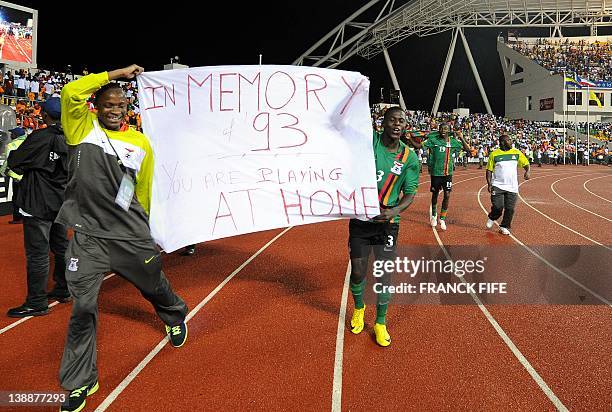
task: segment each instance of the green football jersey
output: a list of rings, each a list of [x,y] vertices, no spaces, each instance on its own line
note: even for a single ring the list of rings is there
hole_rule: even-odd
[[[452,176],[454,169],[454,159],[463,147],[462,143],[454,137],[453,133],[450,134],[450,140],[448,142],[440,137],[439,132],[433,132],[427,135],[427,139],[423,145],[428,151],[427,163],[429,171],[432,176]]]
[[[407,194],[415,194],[417,190],[420,171],[420,165],[416,153],[400,141],[399,149],[395,152],[390,152],[381,140],[382,134],[374,133],[373,140],[373,144],[377,174],[377,183],[379,195],[379,202],[382,207],[395,207],[399,203],[400,197],[400,193]],[[399,220],[399,216],[392,222],[396,224]]]

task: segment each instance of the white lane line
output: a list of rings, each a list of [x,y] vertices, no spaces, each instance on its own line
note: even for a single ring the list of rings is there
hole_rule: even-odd
[[[0,329],[0,335],[5,332],[18,325],[32,318],[32,316],[24,318],[23,318],[7,326],[2,329]],[[423,176],[426,180],[418,184],[421,185],[430,182],[427,178],[428,175]],[[113,276],[115,274],[111,274],[107,276],[103,279],[105,280]],[[475,171],[469,171],[467,172],[470,176],[474,173],[476,173]],[[56,305],[59,302],[55,302],[48,306],[52,307]],[[465,179],[468,180],[472,180],[475,178],[471,178],[469,179]],[[481,173],[479,172],[478,172],[479,175]],[[461,182],[456,182],[459,183]]]
[[[453,183],[454,186],[460,183],[476,179],[481,178],[486,182],[486,174],[482,172],[478,171],[473,171],[467,172],[462,173],[459,177],[466,177],[463,175],[474,176],[467,179],[464,179]],[[430,183],[430,179],[426,178],[431,176],[425,175],[426,180],[417,185],[421,185],[426,183]],[[554,174],[565,174],[572,173],[571,171],[563,170]],[[552,170],[544,170],[541,172],[555,172]],[[430,202],[429,211],[430,216],[431,214],[431,204]],[[550,176],[550,174],[547,174],[539,177],[545,177]],[[474,174],[478,174],[475,177]],[[427,194],[429,195],[429,191]],[[533,180],[534,178],[530,179]]]
[[[2,334],[11,329],[28,320],[34,317],[35,316],[29,316],[22,318],[17,321],[14,322],[1,329],[0,330],[0,334]],[[56,301],[48,305],[49,309],[55,306],[60,302]]]
[[[570,179],[575,177],[577,176],[569,176],[571,177],[567,177],[560,179],[557,180],[550,185],[551,190],[560,198],[566,202],[582,210],[598,217],[606,220],[610,222],[612,222],[612,220],[608,218],[591,211],[580,206],[570,201],[564,197],[562,196],[555,190],[554,185],[559,182],[565,180]]]
[[[558,411],[568,412],[568,410],[558,397],[554,393],[535,369],[525,357],[499,324],[482,303],[476,294],[470,291],[470,295],[494,329],[514,355],[527,371],[540,388],[553,404]],[[431,228],[439,245],[448,260],[452,260],[440,238],[435,228]],[[462,277],[460,278],[463,283],[467,283],[465,279]],[[480,196],[480,190],[477,195]]]
[[[127,387],[163,348],[168,342],[168,338],[164,337],[149,353],[123,380],[104,400],[96,409],[95,412],[101,412],[106,410]],[[244,262],[228,276],[195,307],[187,316],[185,322],[187,322],[196,315],[198,311],[208,303],[225,285],[252,261],[277,240],[293,227],[291,225],[277,235],[262,247]]]
[[[351,266],[349,261],[347,267],[341,300],[336,340],[333,382],[332,391],[332,412],[341,412],[342,388],[343,358],[344,339],[344,335],[346,319],[346,309],[347,305]],[[455,185],[459,183],[480,178],[485,178],[481,172],[478,172],[478,176],[473,177],[456,182]],[[422,185],[430,182],[429,180],[425,180],[417,185]]]
[[[336,342],[334,368],[332,398],[332,412],[341,412],[342,386],[343,357],[344,337],[346,312],[350,277],[351,271],[350,259],[347,268],[344,283],[338,321]]]
[[[597,241],[592,239],[573,229],[567,226],[552,218],[538,209],[534,207],[521,196],[519,191],[518,195],[521,200],[529,207],[535,211],[549,220],[564,228],[581,237],[608,250],[612,251],[612,248],[609,247]],[[519,187],[528,182],[542,178],[547,176],[538,177],[532,178],[521,183]],[[580,175],[576,175],[572,177],[582,176],[585,174]]]
[[[593,296],[602,302],[612,308],[612,303],[592,290],[575,279],[560,269],[526,245],[515,236],[512,234],[509,236],[517,243],[556,272],[591,294]],[[483,205],[480,199],[481,192],[487,186],[485,185],[480,188],[477,195],[479,204],[481,208],[486,215],[489,215],[486,209]],[[497,226],[498,224],[496,221],[495,223]]]
[[[21,46],[17,40],[13,39],[13,41],[17,46],[20,49],[21,53],[25,58],[27,63],[31,63],[31,58],[26,54]]]
[[[612,200],[607,199],[589,190],[586,185],[589,181],[600,179],[608,176],[609,175],[604,175],[604,176],[593,178],[586,181],[583,185],[584,189],[591,194],[607,202],[612,203]]]
[[[33,316],[29,316],[21,319],[12,323],[1,329],[0,330],[0,335],[15,327],[24,322],[33,318]],[[56,301],[49,305],[49,308],[56,306],[59,302]],[[112,273],[108,275],[102,280],[106,280],[115,275]],[[480,175],[480,172],[472,171],[467,171],[468,174],[471,175],[474,173],[479,173]],[[427,180],[420,183],[418,184],[420,185],[430,182]],[[468,180],[472,180],[475,178],[471,178],[469,179],[465,179]],[[427,178],[427,175],[425,175],[424,178]],[[461,182],[461,181],[456,183],[456,184]]]
[[[1,329],[0,330],[0,335],[32,318],[33,318],[33,316],[30,316],[22,318],[21,319],[12,323]],[[49,303],[49,308],[51,308],[59,304],[59,303],[60,302],[56,301],[50,304]],[[104,277],[103,281],[115,275],[116,274],[112,273]]]
[[[343,351],[344,335],[348,288],[350,276],[350,260],[349,260],[341,302],[339,317],[338,331],[336,339],[336,346],[333,383],[332,396],[332,412],[337,412],[341,411],[342,381],[343,355]],[[480,171],[466,172],[468,176],[472,176],[477,173],[477,176],[472,177],[455,182],[454,185],[479,178],[486,179],[486,175]],[[425,180],[417,185],[419,186],[430,182],[428,175],[424,175]],[[429,215],[431,215],[431,203],[429,203]],[[433,232],[435,233],[437,237],[437,232]]]

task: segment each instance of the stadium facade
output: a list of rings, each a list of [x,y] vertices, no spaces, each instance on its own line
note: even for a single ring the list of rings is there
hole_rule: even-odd
[[[505,87],[505,117],[512,119],[525,119],[537,121],[584,122],[612,122],[612,80],[592,82],[587,79],[580,79],[573,73],[552,74],[549,70],[528,57],[512,48],[512,43],[518,40],[509,36],[507,44],[502,38],[498,39],[497,48],[504,75]],[[612,36],[600,36],[596,37],[574,37],[569,39],[573,42],[583,40],[590,42],[598,41],[605,42],[612,42]],[[527,44],[536,44],[538,38],[521,38],[520,41]],[[547,40],[551,42],[563,41],[567,38],[552,38]]]

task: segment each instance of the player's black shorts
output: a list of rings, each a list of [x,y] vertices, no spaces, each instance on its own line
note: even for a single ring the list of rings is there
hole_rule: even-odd
[[[351,219],[349,225],[349,248],[350,258],[359,258],[368,257],[372,248],[376,259],[391,259],[395,258],[397,241],[399,230],[399,223],[377,223],[355,219]]]
[[[430,192],[437,192],[441,190],[448,192],[452,191],[452,174],[447,176],[431,176],[431,185]]]

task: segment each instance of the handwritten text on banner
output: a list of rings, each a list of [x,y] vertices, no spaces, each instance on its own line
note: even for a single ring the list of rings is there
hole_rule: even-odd
[[[144,73],[138,77],[139,102],[145,134],[150,138],[155,154],[155,167],[150,221],[153,237],[168,252],[189,244],[252,232],[350,217],[371,218],[379,213],[372,145],[372,131],[368,101],[369,80],[359,73],[299,66],[217,66]]]

